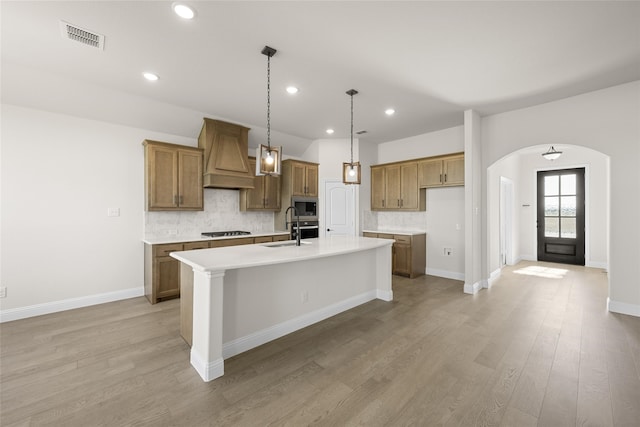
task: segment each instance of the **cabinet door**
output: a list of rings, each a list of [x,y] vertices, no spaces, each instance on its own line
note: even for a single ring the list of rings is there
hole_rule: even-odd
[[[419,187],[434,187],[442,185],[443,171],[443,163],[441,159],[431,160],[420,161],[418,164],[418,177]]]
[[[371,167],[371,210],[381,210],[385,209],[385,169],[382,167]]]
[[[268,210],[280,210],[281,208],[280,177],[276,176],[267,176],[262,176],[263,186],[264,208]]]
[[[253,189],[244,189],[240,190],[240,210],[253,210],[262,209],[264,206],[264,185],[263,176],[255,176],[253,181],[254,187]],[[249,161],[249,165],[252,170],[255,170],[256,159],[250,158]]]
[[[222,247],[242,245],[251,244],[255,243],[253,237],[247,237],[245,238],[235,238],[229,239],[213,240],[209,243],[211,248]]]
[[[458,156],[450,158],[443,160],[444,168],[444,177],[443,181],[444,185],[451,186],[464,185],[464,156]]]
[[[161,210],[167,208],[178,208],[178,158],[176,150],[168,147],[153,145],[147,145],[146,173],[147,185],[147,206],[148,210]]]
[[[411,276],[411,246],[406,244],[400,243],[396,241],[394,248],[395,260],[393,274],[396,274],[406,276]]]
[[[203,178],[202,153],[198,151],[192,151],[178,150],[178,203],[181,208],[203,210]]]
[[[304,164],[296,163],[291,163],[292,173],[292,184],[291,182],[292,195],[305,196],[306,184],[306,168]]]
[[[419,189],[418,191],[417,163],[401,164],[401,209],[415,210],[418,209]]]
[[[385,179],[386,185],[385,204],[387,209],[396,209],[400,208],[401,202],[401,169],[400,165],[394,165],[385,167]]]
[[[318,167],[313,165],[306,165],[306,195],[310,197],[318,197]]]
[[[157,257],[155,261],[156,267],[155,271],[156,289],[155,295],[156,299],[170,297],[179,295],[180,281],[180,261],[170,257]]]

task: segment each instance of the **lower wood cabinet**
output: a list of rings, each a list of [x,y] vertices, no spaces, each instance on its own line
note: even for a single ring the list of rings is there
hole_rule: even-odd
[[[426,262],[426,234],[418,234],[412,235],[364,232],[362,237],[368,237],[394,239],[395,241],[392,248],[392,274],[406,276],[412,278],[425,274]]]
[[[248,237],[190,242],[152,245],[144,244],[144,280],[145,296],[152,305],[163,300],[180,297],[182,292],[181,287],[180,262],[170,256],[171,252],[250,244],[271,242],[290,239],[288,234]]]

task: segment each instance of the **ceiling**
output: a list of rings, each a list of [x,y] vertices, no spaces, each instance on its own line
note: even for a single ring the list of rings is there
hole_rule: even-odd
[[[205,115],[251,126],[252,145],[263,141],[266,124],[266,57],[260,53],[265,44],[279,50],[271,60],[271,117],[272,143],[284,146],[285,154],[299,156],[314,139],[350,137],[350,101],[346,91],[353,88],[360,92],[354,98],[354,131],[367,130],[360,138],[363,144],[386,142],[462,124],[464,111],[470,108],[487,115],[525,107],[640,79],[640,2],[526,2],[274,1],[188,1],[196,9],[196,17],[189,22],[174,15],[169,1],[81,1],[59,2],[1,1],[2,101],[9,103],[107,121],[195,139]],[[104,51],[62,38],[60,20],[105,36]],[[144,71],[153,71],[161,78],[152,84],[141,77]],[[285,87],[292,84],[301,90],[295,95],[286,94]],[[384,109],[392,107],[397,113],[386,117]],[[331,137],[324,132],[330,127],[336,130]]]

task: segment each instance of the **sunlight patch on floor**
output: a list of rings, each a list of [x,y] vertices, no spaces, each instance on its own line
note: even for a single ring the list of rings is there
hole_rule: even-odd
[[[552,268],[541,266],[529,266],[521,269],[515,270],[514,269],[514,273],[518,274],[535,276],[539,277],[548,278],[561,279],[567,274],[569,270],[560,268]]]

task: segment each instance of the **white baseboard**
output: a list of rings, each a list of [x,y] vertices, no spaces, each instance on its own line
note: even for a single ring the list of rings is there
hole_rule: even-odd
[[[537,261],[537,256],[528,254],[523,254],[525,255],[520,254],[522,255],[516,260],[515,264],[520,261]]]
[[[0,310],[0,323],[16,320],[84,307],[142,296],[144,295],[144,287],[137,287],[118,291],[110,292],[63,300],[4,310]]]
[[[604,269],[604,270],[608,271],[608,263],[606,262],[604,262],[590,261],[586,263],[586,265],[587,267]]]
[[[473,284],[469,284],[465,283],[464,286],[464,293],[471,294],[476,294],[483,286],[483,282],[485,281],[480,281]]]
[[[638,317],[640,317],[640,305],[626,303],[614,301],[607,298],[607,307],[608,311]]]
[[[374,290],[364,293],[292,319],[272,326],[223,344],[223,358],[226,359],[261,345],[308,326],[372,300],[376,299],[379,291]]]
[[[501,269],[495,269],[490,275],[490,276],[486,282],[485,288],[491,288],[491,287],[496,280],[500,277],[501,273]]]
[[[224,375],[224,362],[222,358],[220,358],[210,363],[206,363],[192,348],[190,354],[190,360],[191,364],[205,382],[211,381]]]
[[[392,301],[393,299],[393,291],[389,290],[390,291],[385,291],[381,290],[377,289],[379,290],[376,290],[376,298],[385,301]]]
[[[453,272],[444,270],[430,268],[426,268],[425,273],[429,275],[446,278],[457,280],[464,281],[465,277],[464,273],[457,272]]]

